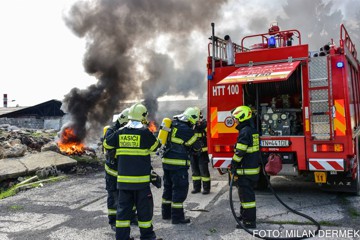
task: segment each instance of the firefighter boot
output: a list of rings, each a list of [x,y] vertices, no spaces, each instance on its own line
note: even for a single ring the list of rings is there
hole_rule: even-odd
[[[194,194],[201,192],[201,180],[193,180],[193,191],[192,189],[191,193]]]
[[[171,204],[162,204],[162,219],[166,220],[170,220],[171,218]]]
[[[208,181],[203,181],[203,190],[202,194],[203,194],[205,195],[210,193],[211,186],[211,182],[210,180]]]
[[[236,218],[241,222],[243,221],[243,218],[241,214],[240,215],[240,216]],[[237,224],[236,227],[238,229],[242,229],[241,225]]]
[[[172,219],[172,224],[186,224],[190,223],[190,219],[189,218],[185,218],[184,213],[184,209],[182,208],[172,208],[172,213],[171,211]]]
[[[244,221],[243,222],[244,226],[249,229],[255,229],[256,227],[256,222]]]

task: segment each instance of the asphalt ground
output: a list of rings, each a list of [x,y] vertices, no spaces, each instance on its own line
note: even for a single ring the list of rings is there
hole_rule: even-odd
[[[97,239],[102,240],[115,239],[115,234],[110,228],[107,222],[106,194],[104,178],[103,171],[82,176],[68,175],[66,180],[50,183],[40,187],[21,192],[14,196],[0,200],[0,240],[50,240],[71,239],[82,240]],[[279,203],[270,190],[262,191],[256,191],[257,207],[257,232],[260,236],[281,237],[310,237],[310,239],[360,239],[360,197],[349,194],[324,192],[319,189],[316,184],[299,177],[275,177],[270,180],[273,187],[280,198],[292,208],[313,218],[321,224],[321,229],[318,236],[313,237],[316,228],[309,220],[294,214]],[[155,206],[153,222],[156,235],[165,239],[181,240],[188,239],[201,240],[224,239],[257,239],[242,229],[235,229],[236,223],[231,213],[229,201],[229,188],[226,175],[219,175],[216,169],[211,169],[212,179],[212,189],[210,195],[194,194],[189,193],[185,206],[185,215],[191,218],[191,223],[186,225],[173,225],[168,221],[161,219],[161,201],[162,189],[152,188]],[[235,209],[239,212],[239,200],[234,187],[233,197]],[[131,226],[131,235],[139,239],[139,229],[135,226]],[[153,165],[156,172],[162,175],[161,164],[157,160]]]

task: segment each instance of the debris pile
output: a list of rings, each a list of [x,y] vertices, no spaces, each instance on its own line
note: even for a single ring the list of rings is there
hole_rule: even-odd
[[[37,129],[23,129],[7,124],[2,124],[0,127],[0,159],[9,158],[13,158],[22,157],[29,154],[47,151],[52,151],[66,155],[70,156],[74,155],[79,156],[93,160],[102,159],[103,155],[99,147],[100,143],[99,142],[95,149],[83,146],[82,152],[76,152],[62,151],[60,150],[57,142],[58,136],[58,132],[53,129],[45,129],[41,130]]]
[[[43,151],[42,150],[43,147],[52,142],[57,134],[55,130],[45,130],[25,129],[21,129],[17,127],[6,124],[2,124],[0,127],[0,159],[5,158],[21,157],[27,154],[32,153]]]

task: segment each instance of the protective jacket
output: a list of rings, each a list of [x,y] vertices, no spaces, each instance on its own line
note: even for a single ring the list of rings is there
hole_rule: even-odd
[[[200,124],[195,128],[195,132],[196,132],[198,139],[200,143],[201,148],[200,151],[202,152],[206,152],[208,151],[207,146],[207,122],[204,118],[204,120],[202,120]]]
[[[107,149],[116,149],[116,155],[118,163],[118,168],[117,185],[119,190],[136,190],[148,187],[150,182],[151,162],[150,153],[155,151],[160,145],[159,141],[156,138],[146,127],[139,122],[135,123],[131,121],[122,128],[118,130],[113,134],[105,139],[104,146]]]
[[[117,180],[117,158],[115,157],[116,151],[115,149],[105,149],[105,157],[106,161],[105,162],[106,182],[106,189],[115,191],[116,190]],[[111,136],[118,128],[118,126],[114,125],[110,127],[109,127],[105,133],[104,138],[104,139],[109,136]]]
[[[259,169],[260,163],[259,135],[254,127],[251,119],[240,123],[238,125],[236,128],[239,132],[239,133],[235,147],[235,152],[233,156],[233,162],[232,164],[236,165],[236,171],[238,175],[258,175],[260,168]]]
[[[190,165],[191,146],[197,141],[197,136],[194,131],[187,122],[181,121],[174,117],[171,128],[171,134],[170,138],[167,142],[164,154],[162,160],[163,168],[169,170],[175,170],[180,168],[184,168],[188,169]]]

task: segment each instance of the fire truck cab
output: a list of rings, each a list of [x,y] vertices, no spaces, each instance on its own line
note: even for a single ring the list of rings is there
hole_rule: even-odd
[[[212,34],[208,47],[208,57],[207,61],[208,81],[207,117],[208,121],[208,151],[213,167],[218,169],[220,173],[226,173],[231,162],[238,133],[231,115],[231,110],[240,105],[246,105],[252,107],[255,122],[260,135],[260,142],[262,161],[266,164],[269,154],[274,153],[281,155],[282,169],[278,175],[300,175],[307,174],[314,177],[314,181],[322,187],[330,190],[352,192],[360,195],[359,165],[360,131],[360,66],[355,47],[345,27],[341,24],[339,44],[332,40],[317,51],[310,51],[308,44],[302,43],[300,33],[297,29],[281,30],[276,24],[272,24],[267,32],[243,37],[239,44],[220,38],[215,36],[214,24],[212,22]],[[263,177],[262,181],[261,185],[266,184]]]

